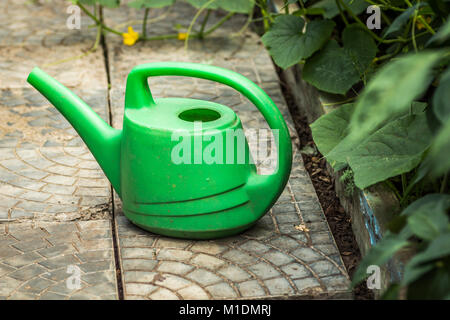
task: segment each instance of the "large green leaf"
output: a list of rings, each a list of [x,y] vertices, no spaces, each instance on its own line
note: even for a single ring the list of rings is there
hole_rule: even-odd
[[[376,131],[361,143],[358,144],[347,156],[348,162],[354,173],[354,179],[356,186],[362,189],[381,181],[408,172],[417,166],[421,161],[423,152],[429,147],[432,137],[431,131],[428,127],[425,112],[420,115],[409,115],[388,123],[387,125]]]
[[[248,13],[253,9],[255,2],[255,0],[220,0],[219,4],[220,8],[230,12],[244,13]]]
[[[450,233],[447,232],[436,237],[428,246],[424,251],[417,254],[411,259],[405,267],[404,276],[402,280],[402,285],[406,285],[411,283],[416,280],[424,274],[431,270],[430,263],[438,259],[444,259],[450,257]]]
[[[332,18],[339,14],[339,9],[336,3],[336,0],[322,0],[312,6],[312,8],[322,8],[324,11],[323,16],[326,18]],[[365,0],[342,0],[357,16],[361,13],[366,10],[369,5]]]
[[[426,46],[435,45],[439,45],[441,44],[450,38],[450,18],[449,16],[446,23],[442,26],[441,27],[436,34],[431,37],[426,44]]]
[[[205,7],[208,9],[216,9],[220,8],[231,12],[244,13],[249,13],[253,8],[256,0],[216,0],[211,2],[211,0],[185,0],[189,3],[196,8],[200,8],[204,7],[208,2],[209,4]]]
[[[329,113],[322,116],[313,123],[311,124],[312,136],[320,152],[324,155],[328,154],[334,147],[340,143],[343,138],[347,135],[347,127],[355,106],[354,104],[345,104]]]
[[[392,256],[396,252],[409,244],[409,242],[388,232],[379,243],[374,246],[363,259],[360,263],[353,277],[352,282],[352,286],[356,285],[366,278],[368,276],[367,272],[367,268],[371,265],[376,265],[380,266],[386,263]]]
[[[429,161],[429,167],[433,176],[438,176],[444,174],[450,170],[450,118],[443,126],[437,135],[432,145],[428,156],[427,161]]]
[[[307,60],[303,69],[303,79],[321,90],[333,93],[344,94],[356,83],[360,81],[360,74],[354,67],[354,62],[343,48],[341,48],[335,40],[330,40],[324,48]]]
[[[128,2],[128,6],[138,9],[140,9],[144,7],[149,8],[160,8],[168,6],[174,4],[175,0],[136,0],[129,3]]]
[[[433,110],[436,117],[439,121],[443,124],[450,119],[450,68],[449,66],[442,75],[439,85],[435,92],[433,96]]]
[[[408,266],[412,267],[413,266],[418,265],[438,259],[440,259],[450,255],[450,232],[441,234],[433,240],[428,246],[426,250],[420,253],[415,255],[410,261],[406,267],[405,272],[408,270]]]
[[[446,212],[450,207],[450,195],[446,194],[428,194],[421,198],[420,198],[412,203],[406,208],[402,211],[402,215],[410,216],[417,212],[426,212],[433,211]]]
[[[377,48],[373,40],[368,33],[358,26],[352,25],[346,28],[343,32],[343,48],[340,47],[335,40],[330,40],[324,48],[306,61],[303,73],[303,78],[321,90],[333,93],[344,94],[355,84],[360,81],[361,77],[375,57]]]
[[[399,31],[405,26],[408,21],[413,15],[416,9],[423,4],[419,3],[409,8],[396,17],[392,22],[392,23],[388,28],[382,37],[386,37],[391,34]]]
[[[413,300],[419,299],[421,300],[425,299],[430,300],[439,300],[448,298],[450,290],[450,268],[448,264],[441,267],[435,267],[430,271],[426,273],[418,279],[409,285],[407,291],[407,300]]]
[[[408,224],[414,234],[418,237],[425,240],[431,240],[439,235],[443,232],[448,229],[448,217],[446,213],[435,211],[431,211],[427,212],[418,212],[408,218]]]
[[[441,52],[422,52],[405,56],[388,64],[379,71],[372,79],[360,95],[350,123],[350,134],[354,140],[357,137],[365,136],[384,125],[387,122],[407,113],[411,106],[412,101],[425,92],[432,79],[431,74],[432,68],[442,56]]]
[[[376,56],[377,47],[372,37],[363,29],[357,25],[351,25],[344,29],[342,37],[343,39],[344,48],[351,59],[353,61],[354,67],[360,75],[363,75],[368,67]]]
[[[307,24],[305,33],[303,33],[305,23],[302,17],[287,15],[281,15],[276,18],[272,27],[262,38],[263,42],[268,49],[276,64],[285,69],[299,62],[303,59],[310,57],[315,52],[320,49],[329,38],[335,25],[334,21],[328,20],[314,20]]]

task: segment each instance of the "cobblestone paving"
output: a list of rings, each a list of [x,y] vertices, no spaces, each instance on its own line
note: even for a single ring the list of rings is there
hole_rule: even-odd
[[[342,298],[349,297],[347,275],[313,188],[298,152],[298,140],[271,61],[257,36],[247,31],[244,36],[229,37],[245,23],[245,17],[235,17],[205,41],[191,40],[186,52],[181,41],[158,41],[127,47],[123,46],[119,37],[106,37],[111,85],[110,92],[102,49],[75,60],[89,49],[95,38],[95,30],[86,27],[91,23],[83,16],[81,31],[65,29],[67,3],[56,1],[38,1],[37,5],[24,0],[0,2],[0,116],[4,119],[0,123],[0,299],[118,299],[115,267],[120,268],[124,299],[218,299],[284,297]],[[120,201],[116,194],[113,208],[109,183],[80,138],[58,111],[25,82],[28,73],[37,65],[82,97],[105,120],[120,128],[123,114],[125,80],[128,73],[137,64],[154,61],[188,61],[212,64],[235,70],[250,78],[264,89],[280,108],[290,128],[295,155],[294,166],[289,183],[275,206],[251,229],[239,236],[213,241],[188,241],[161,237],[141,230],[129,223],[122,214]],[[186,97],[210,100],[232,107],[240,117],[245,128],[267,128],[265,121],[251,103],[230,88],[206,81],[174,77],[150,78],[150,86],[155,97]],[[187,27],[194,12],[189,6],[182,4],[171,10],[156,10],[151,17],[165,17],[148,28],[150,35],[174,32],[173,21]],[[125,9],[104,11],[105,19],[116,27],[124,22],[141,18],[142,12]],[[81,269],[81,288],[68,290],[66,282],[69,277],[68,268],[73,265]],[[115,266],[112,232],[117,235],[120,266]],[[258,163],[259,172],[270,171],[270,163]],[[212,13],[210,25],[222,17]],[[116,229],[110,221],[114,209]],[[250,144],[252,152],[257,152],[257,145]]]
[[[46,300],[77,299],[117,299],[116,283],[111,232],[111,226],[109,221],[78,221],[80,222],[38,223],[4,224],[0,224],[0,299],[42,299]],[[74,269],[79,271],[81,281],[79,286],[69,278],[74,275]]]
[[[248,32],[245,37],[224,38],[222,34],[230,34],[241,25],[238,20],[223,27],[222,33],[203,42],[192,40],[189,44],[189,50],[185,51],[182,41],[163,41],[141,44],[128,49],[112,39],[108,43],[108,48],[112,83],[111,98],[113,121],[114,126],[120,128],[123,119],[124,89],[126,76],[133,66],[143,63],[162,61],[185,61],[212,64],[234,70],[248,77],[262,87],[276,103],[287,121],[290,129],[295,153],[294,166],[289,183],[274,207],[251,229],[241,235],[220,240],[206,241],[188,241],[157,236],[141,230],[134,226],[122,215],[120,200],[116,198],[115,205],[124,292],[125,299],[228,299],[282,297],[348,297],[348,277],[310,180],[298,151],[298,138],[279,86],[278,78],[269,56],[255,34]],[[240,94],[225,86],[208,81],[181,77],[160,77],[148,79],[153,97],[186,97],[214,101],[231,107],[237,112],[245,128],[267,128],[265,121],[256,108]],[[189,17],[194,14],[183,14],[188,8],[180,6],[175,13],[183,25],[182,15]],[[270,171],[270,166],[259,163],[260,172]],[[257,145],[250,145],[253,154],[257,153]],[[124,9],[116,20],[123,19]],[[158,32],[171,32],[163,27]]]
[[[70,125],[48,101],[26,83],[27,76],[33,67],[39,66],[86,100],[103,119],[109,120],[107,82],[103,53],[99,50],[80,59],[72,59],[85,53],[92,45],[96,31],[87,28],[87,19],[83,20],[81,31],[69,30],[65,27],[67,2],[60,1],[32,3],[28,1],[4,1],[0,3],[0,138],[0,299],[118,299],[111,230],[111,198],[110,185],[85,145]],[[66,282],[78,267],[81,273],[81,286],[69,289]]]

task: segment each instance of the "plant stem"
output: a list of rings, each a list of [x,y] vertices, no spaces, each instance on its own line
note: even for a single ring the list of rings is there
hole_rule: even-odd
[[[204,34],[204,30],[206,26],[207,22],[211,12],[211,9],[208,9],[206,14],[203,20],[199,33],[200,38],[203,38]]]
[[[146,8],[144,14],[143,24],[142,29],[142,37],[145,38],[146,38],[147,24],[148,15],[150,10],[150,8]]]
[[[253,20],[252,21],[254,12],[252,9],[249,14],[246,22],[242,28],[237,32],[232,35],[233,36],[240,36],[248,27]]]
[[[418,50],[416,41],[415,32],[415,28],[417,17],[418,10],[415,10],[414,13],[412,24],[412,29],[411,31],[412,43],[415,51],[417,54]]]
[[[288,0],[284,0],[284,4],[285,14],[287,14],[288,16],[289,12],[289,5]]]
[[[404,173],[402,174],[401,175],[402,191],[403,195],[404,195],[407,189],[407,185],[406,176]]]
[[[78,1],[76,1],[76,5],[79,6],[82,11],[92,19],[99,25],[101,25],[103,30],[119,35],[122,35],[122,33],[116,30],[112,29],[108,27],[104,24],[96,17],[91,13]]]
[[[395,186],[393,185],[391,181],[387,180],[384,181],[389,188],[394,192],[398,200],[401,200],[402,198],[399,192]]]
[[[346,26],[350,25],[349,24],[348,21],[345,16],[342,10],[342,8],[339,1],[337,0],[335,0],[337,6],[339,10],[340,15],[342,19]]]
[[[226,16],[217,22],[216,24],[206,31],[204,33],[205,36],[208,35],[213,32],[217,29],[224,23],[230,19],[231,17],[235,15],[235,13],[233,12],[229,12]]]

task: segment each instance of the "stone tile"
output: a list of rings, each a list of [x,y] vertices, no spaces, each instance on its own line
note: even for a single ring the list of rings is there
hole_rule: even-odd
[[[220,277],[209,271],[202,269],[197,269],[186,276],[187,278],[192,280],[204,286],[210,285],[216,283],[223,281]]]
[[[169,290],[164,288],[158,288],[158,290],[150,295],[149,298],[152,300],[179,300],[178,296],[176,294]]]
[[[0,253],[0,295],[6,299],[44,299],[87,298],[92,299],[109,298],[113,299],[116,295],[116,279],[114,267],[114,258],[111,253],[112,249],[92,251],[86,250],[84,246],[79,244],[80,234],[80,228],[76,227],[77,222],[62,222],[58,223],[45,221],[37,223],[12,223],[8,224],[9,235],[4,234],[5,230],[0,231],[0,238],[10,245],[1,246]],[[73,281],[79,274],[81,286],[80,290],[68,286],[66,281]],[[103,223],[95,222],[91,226],[108,226],[109,222]],[[111,235],[102,241],[109,241],[111,247],[112,241]],[[19,254],[13,255],[10,250],[6,251],[6,247]],[[82,224],[86,227],[90,224]],[[21,253],[19,249],[25,252]]]
[[[324,277],[332,275],[340,274],[341,272],[337,269],[335,265],[329,261],[325,260],[321,260],[313,263],[310,265],[311,267],[319,276]]]
[[[275,296],[280,295],[287,295],[295,292],[294,291],[294,290],[286,279],[282,278],[274,278],[276,279],[265,280],[264,282],[270,293],[270,294]]]
[[[147,296],[153,292],[158,289],[158,287],[153,285],[138,283],[140,284],[134,283],[130,283],[126,284],[125,289],[127,295],[132,295]]]
[[[265,296],[265,292],[263,288],[258,282],[257,280],[252,280],[244,282],[238,284],[238,287],[240,292],[242,296],[247,298],[252,297],[258,297]]]
[[[207,300],[209,297],[205,291],[200,287],[195,285],[190,286],[182,289],[178,291],[178,293],[183,299],[188,300]]]
[[[232,266],[226,266],[218,270],[217,272],[226,278],[234,282],[240,282],[246,280],[248,280],[251,276],[249,273],[240,268],[236,266],[230,265]]]
[[[213,297],[217,299],[220,298],[232,298],[237,297],[237,295],[235,291],[227,284],[223,282],[218,284],[208,286],[205,288]]]
[[[256,274],[257,277],[261,279],[267,279],[275,277],[280,275],[280,273],[272,266],[264,262],[260,262],[256,264],[249,267],[249,270]]]
[[[197,266],[209,269],[216,269],[225,264],[226,263],[222,260],[209,255],[204,254],[200,254],[191,259],[192,264],[197,265]]]
[[[171,273],[179,275],[184,275],[193,269],[194,267],[190,265],[179,262],[171,261],[164,261],[158,266],[157,271],[162,272]]]

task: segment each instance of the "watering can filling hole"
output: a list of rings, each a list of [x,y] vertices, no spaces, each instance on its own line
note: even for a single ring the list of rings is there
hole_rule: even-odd
[[[202,108],[195,108],[197,109],[192,109],[186,110],[182,112],[178,115],[179,118],[185,121],[192,122],[200,121],[205,122],[215,121],[221,117],[220,113],[216,111],[210,109]]]

